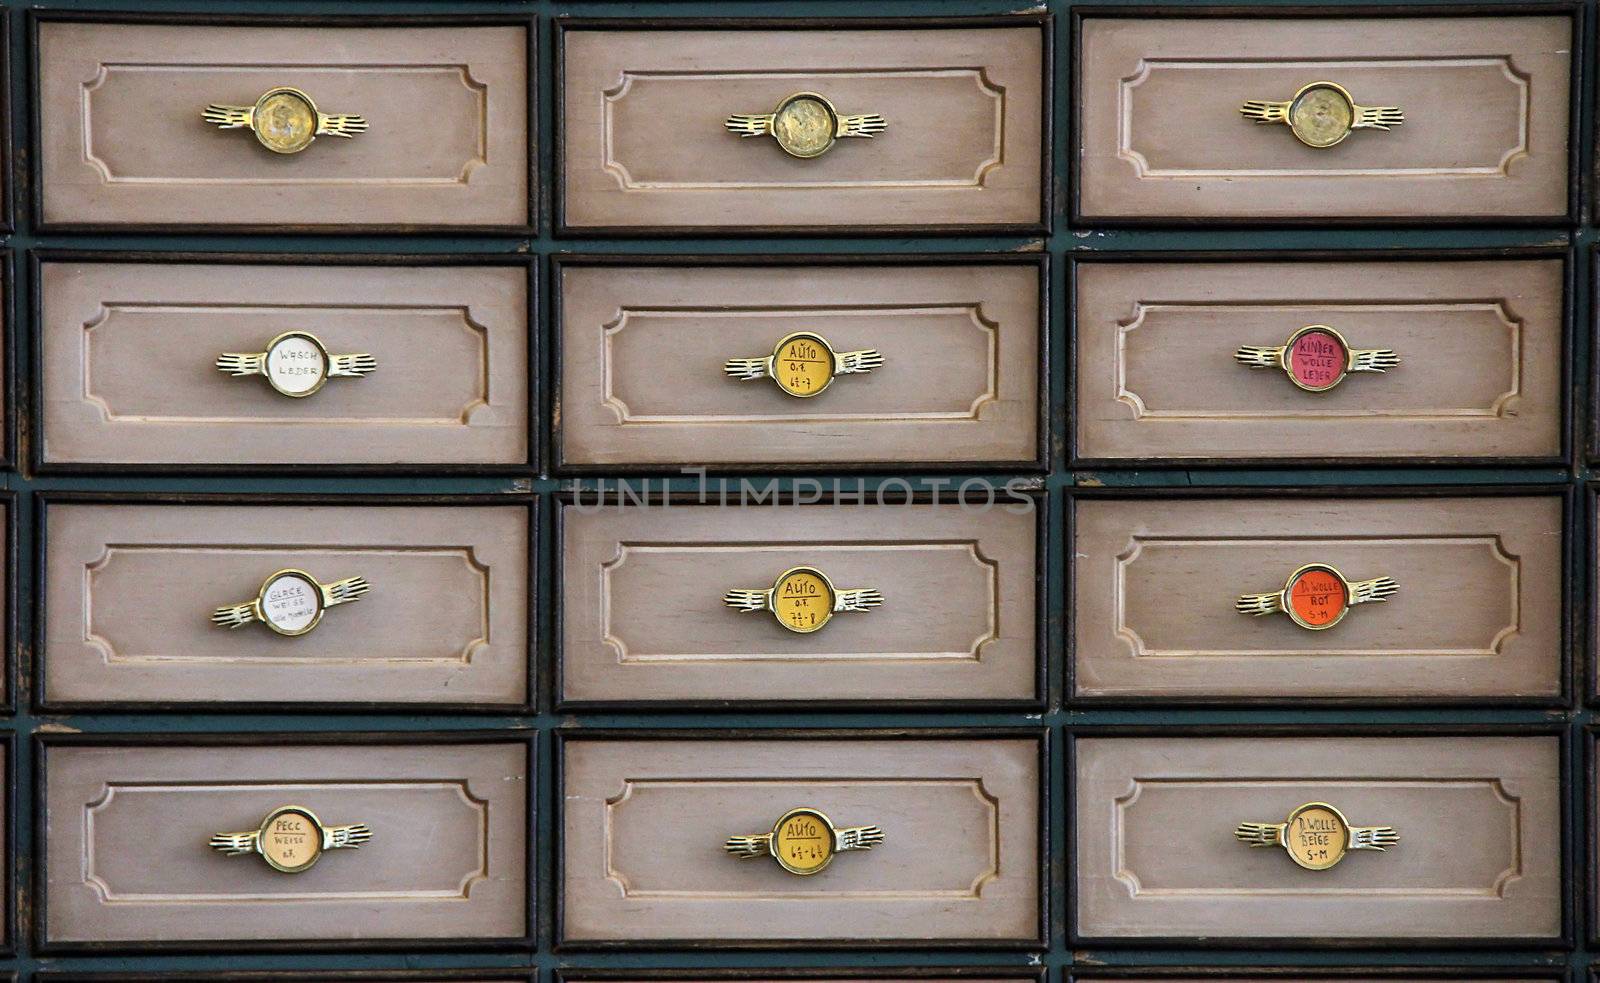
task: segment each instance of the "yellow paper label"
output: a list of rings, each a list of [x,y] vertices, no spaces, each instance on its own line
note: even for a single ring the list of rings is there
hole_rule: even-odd
[[[833,834],[829,825],[819,814],[798,810],[786,817],[779,825],[774,834],[775,853],[781,864],[795,873],[811,873],[821,869],[830,861],[834,846]]]
[[[827,580],[814,570],[798,569],[788,573],[779,581],[774,590],[773,607],[779,621],[786,627],[798,632],[811,632],[820,629],[831,617],[834,600],[833,592]]]
[[[1296,862],[1303,867],[1314,870],[1327,869],[1338,863],[1344,856],[1348,839],[1348,829],[1341,816],[1324,806],[1314,805],[1297,810],[1290,818],[1285,834],[1287,849]]]
[[[819,394],[831,381],[834,374],[834,359],[831,350],[820,338],[810,335],[797,335],[784,341],[774,355],[773,377],[784,391],[792,395],[804,397]]]
[[[306,814],[289,810],[272,818],[260,835],[263,855],[274,865],[283,870],[294,871],[303,869],[314,863],[321,851],[321,835],[315,823]]]

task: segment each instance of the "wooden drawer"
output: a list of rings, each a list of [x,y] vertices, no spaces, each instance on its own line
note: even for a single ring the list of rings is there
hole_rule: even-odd
[[[214,227],[316,230],[455,228],[519,230],[531,226],[533,186],[530,176],[531,26],[526,20],[497,23],[476,18],[449,23],[388,17],[294,25],[274,17],[247,27],[168,17],[131,23],[49,15],[36,22],[39,218],[48,227]],[[369,127],[346,140],[324,135],[297,153],[273,152],[248,129],[222,130],[201,118],[210,103],[250,107],[282,85],[304,91],[322,114],[360,114]]]
[[[774,28],[760,20],[701,28],[656,28],[630,21],[558,23],[559,224],[567,232],[674,230],[688,232],[983,228],[1040,229],[1046,221],[1045,138],[1048,20],[1019,16],[934,26],[909,20],[904,28]],[[831,129],[832,114],[879,114],[888,126],[872,139],[843,138],[812,157],[793,156],[770,135],[745,140],[724,125],[733,114],[772,114],[794,94],[820,94],[785,116],[803,134],[808,111]],[[816,149],[802,140],[790,145],[801,154]]]
[[[1081,697],[1145,700],[1252,698],[1289,701],[1311,698],[1553,701],[1563,692],[1564,500],[1558,495],[1482,497],[1366,498],[1201,498],[1195,497],[1079,498],[1074,505],[1072,626],[1075,693]],[[1305,629],[1282,613],[1254,617],[1235,609],[1240,595],[1278,591],[1306,564],[1329,564],[1351,581],[1392,577],[1399,590],[1382,603],[1359,604],[1328,629]],[[1339,604],[1336,590],[1323,615],[1334,613]]]
[[[1261,221],[1559,218],[1569,214],[1569,108],[1575,25],[1572,16],[1144,18],[1090,15],[1079,29],[1078,213],[1084,220],[1160,222],[1190,219]],[[1314,82],[1336,82],[1356,105],[1398,107],[1405,121],[1389,129],[1361,129],[1331,147],[1303,143],[1288,125],[1260,125],[1240,112],[1248,100],[1287,101]],[[1324,87],[1296,108],[1310,121],[1324,102],[1336,117],[1349,118],[1349,102]],[[1313,144],[1345,130],[1306,133]]]
[[[567,505],[560,511],[561,692],[564,702],[596,703],[753,701],[757,703],[1031,701],[1037,698],[1039,654],[1037,602],[1039,512],[1030,498],[988,508],[936,505],[818,505],[743,508],[678,504],[669,508]],[[784,573],[799,566],[816,568],[839,590],[870,587],[882,595],[881,607],[831,615],[815,630],[793,631],[770,610],[737,610],[724,601],[727,590],[772,588]]]
[[[248,948],[314,942],[323,947],[398,939],[416,947],[471,940],[522,940],[529,924],[528,811],[529,757],[525,741],[397,740],[290,735],[164,741],[156,735],[134,735],[122,740],[43,739],[41,939],[49,949],[115,946],[144,948],[199,943],[235,943]],[[227,856],[207,845],[214,833],[256,830],[269,814],[288,804],[308,809],[326,824],[366,823],[372,835],[358,850],[325,850],[308,869],[284,874],[256,855]]]
[[[522,706],[529,702],[531,509],[527,503],[338,504],[324,504],[103,502],[50,500],[43,515],[43,608],[39,616],[46,705],[228,704]],[[258,622],[227,631],[213,625],[214,608],[254,600],[270,575],[282,570],[303,570],[322,585],[349,577],[365,577],[371,589],[354,602],[332,607],[306,634],[284,635]],[[295,629],[310,609],[279,618],[282,627]]]
[[[1399,939],[1487,943],[1559,939],[1562,934],[1562,747],[1558,736],[1349,737],[1265,735],[1203,737],[1190,734],[1159,737],[1078,736],[1073,747],[1076,801],[1075,939],[1112,941],[1294,939],[1317,943]],[[1326,870],[1303,868],[1279,845],[1255,850],[1235,839],[1238,823],[1282,823],[1299,805],[1326,802],[1356,825],[1391,825],[1401,838],[1384,852],[1355,850]]]
[[[833,263],[664,266],[560,264],[560,457],[562,465],[672,467],[695,463],[719,466],[1019,463],[1037,466],[1040,459],[1043,265],[1039,260],[928,265],[838,265]],[[836,353],[875,350],[883,363],[869,372],[833,375],[837,361],[828,357],[821,391],[793,396],[767,373],[756,380],[730,377],[723,362],[771,357],[789,335],[812,331]]]
[[[1115,462],[1370,459],[1560,459],[1567,386],[1563,367],[1565,260],[1555,257],[1522,260],[1130,262],[1081,261],[1075,268],[1077,327],[1075,441],[1079,460]],[[1302,380],[1285,372],[1281,355],[1261,369],[1241,363],[1240,346],[1286,347],[1300,330],[1317,324],[1332,328],[1336,336],[1310,331],[1303,345],[1328,341],[1333,355],[1290,357]],[[1337,351],[1340,339],[1353,350],[1393,350],[1401,364],[1382,372],[1337,373],[1351,359]],[[1335,381],[1330,389],[1313,376],[1331,359]]]
[[[800,736],[753,738],[608,734],[598,738],[572,734],[561,744],[561,941],[575,945],[627,942],[846,945],[901,941],[973,946],[1038,942],[1041,927],[1040,792],[1042,742],[1038,737]],[[788,873],[769,857],[739,860],[720,849],[726,836],[768,832],[789,809],[819,809],[840,826],[879,824],[885,837],[874,850],[843,855],[811,877]]]
[[[345,259],[315,264],[114,262],[105,257],[49,259],[39,265],[42,458],[43,466],[372,466],[519,465],[530,457],[530,269],[476,256],[472,265],[377,265]],[[322,361],[323,385],[304,396],[287,395],[299,381],[235,376],[212,367],[222,353],[277,353],[276,339],[290,331],[308,333],[332,355],[369,353],[377,366],[368,376],[328,378]]]

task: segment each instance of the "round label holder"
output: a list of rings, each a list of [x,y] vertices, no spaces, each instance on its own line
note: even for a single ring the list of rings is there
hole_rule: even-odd
[[[315,864],[322,854],[323,828],[316,816],[308,810],[298,806],[285,806],[271,812],[261,824],[258,834],[259,853],[272,868],[285,873],[298,873],[308,869]]]
[[[827,389],[835,375],[835,357],[831,346],[819,335],[807,332],[798,332],[782,338],[773,351],[771,375],[780,388],[789,395],[804,398],[815,396]]]
[[[1284,842],[1286,850],[1295,863],[1306,869],[1316,871],[1329,869],[1339,863],[1349,850],[1350,840],[1349,823],[1338,809],[1326,803],[1314,802],[1298,806],[1287,818],[1284,833]]]
[[[1325,149],[1341,143],[1352,131],[1356,116],[1354,100],[1347,90],[1335,83],[1323,81],[1309,84],[1301,88],[1291,100],[1287,113],[1287,120],[1292,132],[1300,142],[1312,148]]]
[[[814,158],[824,153],[835,144],[838,125],[838,114],[830,102],[819,94],[802,91],[788,97],[777,107],[772,119],[772,133],[784,151],[797,158]]]
[[[290,331],[277,336],[267,345],[264,373],[270,384],[278,393],[294,398],[307,397],[319,391],[328,380],[331,361],[327,350],[320,340],[310,333],[299,331]]]
[[[315,628],[326,609],[321,586],[309,573],[295,569],[286,569],[275,572],[264,581],[257,598],[261,621],[278,634],[292,637],[305,634]]]
[[[779,623],[789,630],[799,633],[810,633],[821,629],[831,619],[837,596],[831,581],[817,569],[808,567],[796,567],[783,572],[774,583],[772,597],[772,610]]]
[[[318,124],[318,113],[310,97],[300,90],[290,87],[277,87],[260,96],[253,109],[253,129],[258,140],[267,149],[280,154],[294,154],[306,148],[314,139]]]
[[[829,865],[836,852],[837,838],[833,825],[827,816],[813,809],[801,808],[792,810],[779,819],[772,832],[772,855],[786,871],[803,876],[819,873]]]

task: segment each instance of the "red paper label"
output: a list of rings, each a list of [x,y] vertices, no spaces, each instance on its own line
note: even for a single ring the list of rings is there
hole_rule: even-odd
[[[1309,389],[1325,389],[1337,382],[1345,370],[1347,353],[1337,337],[1325,331],[1309,331],[1298,337],[1289,351],[1289,370],[1296,381]]]
[[[1346,609],[1347,602],[1345,585],[1340,578],[1325,570],[1313,569],[1302,574],[1294,580],[1289,592],[1291,605],[1297,617],[1307,625],[1320,626],[1332,622]]]

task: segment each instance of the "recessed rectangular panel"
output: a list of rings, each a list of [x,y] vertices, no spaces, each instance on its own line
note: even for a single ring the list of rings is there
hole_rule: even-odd
[[[1381,458],[1557,458],[1562,454],[1565,395],[1563,368],[1564,262],[1552,258],[1508,261],[1118,262],[1081,262],[1076,269],[1077,344],[1075,437],[1077,457],[1107,460],[1202,460]],[[1319,324],[1324,330],[1303,335],[1304,355],[1276,355],[1306,328]],[[1311,377],[1318,358],[1332,365],[1331,388]],[[1243,346],[1273,351],[1247,365],[1236,354]],[[1325,355],[1305,347],[1331,335],[1333,348]],[[1391,351],[1399,362],[1393,366],[1360,352]],[[1302,384],[1289,372],[1300,357]]]
[[[1401,499],[1166,498],[1080,499],[1074,504],[1073,625],[1075,692],[1081,696],[1145,699],[1252,697],[1279,699],[1357,697],[1445,699],[1554,698],[1561,692],[1563,636],[1563,502],[1559,496]],[[1390,577],[1399,588],[1385,599],[1340,606],[1347,613],[1329,628],[1307,629],[1280,611],[1256,616],[1236,609],[1240,596],[1281,592],[1301,566],[1328,564],[1350,583]]]
[[[1261,735],[1234,737],[1078,737],[1072,773],[1076,788],[1075,933],[1078,938],[1119,940],[1392,939],[1470,942],[1550,941],[1562,935],[1561,744],[1556,736],[1330,737]],[[1325,870],[1299,866],[1282,846],[1250,847],[1234,835],[1240,823],[1283,823],[1296,808],[1312,801],[1334,807],[1352,826],[1392,826],[1400,840],[1385,850],[1352,850]]]
[[[297,744],[280,734],[245,746],[51,746],[45,752],[43,940],[49,945],[217,942],[432,940],[521,938],[526,934],[528,894],[526,801],[529,763],[525,743],[441,744]],[[292,875],[274,870],[257,854],[229,856],[207,846],[214,833],[257,830],[265,817],[286,804],[304,807],[326,825],[367,824],[372,837],[357,849],[326,848],[310,867]]]
[[[562,938],[566,942],[709,940],[752,943],[897,940],[1013,942],[1037,940],[1040,920],[1039,742],[1031,739],[936,739],[588,740],[573,736],[563,745]],[[722,851],[727,836],[768,833],[785,813],[802,806],[821,811],[837,827],[880,825],[885,838],[871,850],[840,851],[818,877],[789,873],[768,856],[741,860]]]
[[[1264,220],[1562,217],[1569,211],[1569,105],[1574,24],[1571,16],[1144,18],[1089,16],[1082,21],[1079,43],[1079,211],[1084,218],[1155,221],[1210,218]],[[1265,124],[1240,111],[1250,102],[1268,103]],[[1313,82],[1334,82],[1345,94],[1324,87],[1302,98],[1302,89]],[[1391,107],[1395,113],[1362,113],[1364,107]],[[1351,129],[1346,122],[1381,124]]]
[[[560,457],[565,465],[707,465],[1035,462],[1038,454],[1042,271],[1038,265],[864,266],[808,265],[664,267],[560,266],[561,353]],[[827,370],[822,389],[795,396],[772,378],[786,363],[781,359],[750,378],[730,377],[726,361],[773,358],[783,340],[805,331],[826,342],[809,354]],[[839,372],[863,365],[851,353],[868,351],[882,357],[865,371]]]
[[[788,228],[1037,226],[1042,222],[1045,32],[1040,26],[829,30],[770,30],[755,25],[718,30],[569,28],[561,31],[561,221],[570,228],[784,229]],[[779,130],[839,132],[836,116],[881,115],[887,126],[869,139],[849,136],[794,147],[806,157],[789,154],[772,135],[742,137],[724,125],[730,116],[772,114],[791,96],[801,93],[821,95],[800,114],[777,123]]]
[[[529,272],[523,266],[425,266],[125,263],[63,260],[42,263],[41,372],[44,464],[235,465],[511,465],[529,460]],[[286,331],[309,333],[331,358],[294,363],[323,367],[321,387],[296,397],[298,381],[220,371],[215,364],[224,353],[265,354],[276,373]],[[371,371],[329,376],[354,354],[371,355]]]
[[[758,702],[1028,700],[1035,697],[1039,647],[1036,616],[1038,516],[1030,500],[977,508],[954,504],[758,507],[676,504],[667,508],[567,505],[561,511],[561,693],[567,701],[754,701]],[[742,610],[727,605],[728,590],[770,590],[785,572],[800,566],[816,569],[836,591],[871,589],[882,597],[881,605],[861,610],[831,610],[793,630],[770,609]]]
[[[482,506],[228,505],[97,504],[50,503],[45,524],[44,699],[50,703],[523,704],[529,693],[530,511],[526,505]],[[370,589],[353,601],[326,608],[310,631],[280,635],[256,618],[232,630],[213,625],[214,608],[257,601],[269,574],[300,569],[324,586],[350,577],[365,577]]]
[[[420,226],[521,227],[530,224],[529,41],[528,25],[370,26],[225,26],[196,23],[126,23],[45,20],[38,27],[38,98],[42,220],[49,225],[141,226],[404,227]],[[264,93],[289,86],[309,96],[318,114],[361,115],[368,127],[348,137],[324,134],[296,153],[273,152],[249,127],[222,130],[201,117],[211,103],[251,110]],[[301,124],[291,117],[272,127],[268,105],[251,126],[288,133]]]

